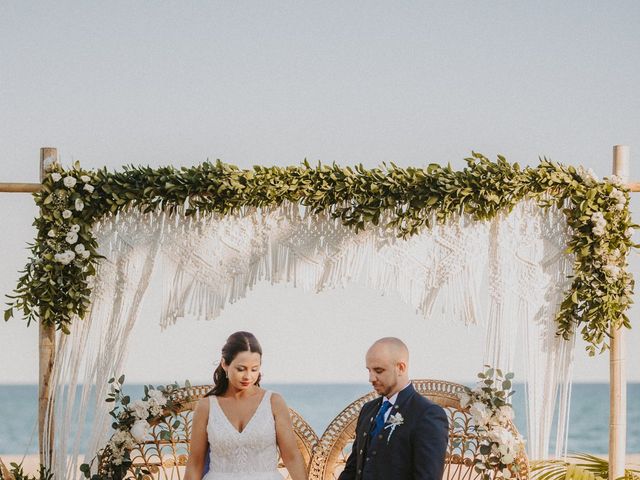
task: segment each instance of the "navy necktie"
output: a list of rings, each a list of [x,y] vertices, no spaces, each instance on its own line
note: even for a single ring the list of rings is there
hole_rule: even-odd
[[[385,421],[385,414],[388,409],[392,407],[392,404],[387,400],[385,400],[375,418],[374,427],[371,433],[371,437],[374,438],[380,433],[383,428]]]

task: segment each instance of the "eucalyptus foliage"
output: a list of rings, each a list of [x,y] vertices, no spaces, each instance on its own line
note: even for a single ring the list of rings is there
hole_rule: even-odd
[[[146,467],[134,466],[130,452],[135,449],[144,449],[144,443],[148,438],[153,425],[157,425],[159,421],[172,417],[173,421],[168,429],[163,427],[159,434],[160,439],[168,441],[172,438],[170,429],[175,430],[180,428],[181,422],[177,415],[191,399],[187,397],[183,398],[174,398],[174,393],[181,388],[178,383],[157,386],[145,385],[143,398],[132,402],[130,397],[123,392],[125,376],[109,379],[110,391],[105,401],[114,406],[109,413],[113,419],[112,426],[113,432],[109,441],[93,458],[89,463],[84,463],[80,467],[83,477],[92,480],[121,480],[128,478],[143,480],[149,478],[150,472]],[[190,387],[190,383],[186,380],[185,387]]]
[[[508,212],[521,200],[534,199],[544,206],[555,205],[564,212],[572,236],[566,250],[574,257],[574,276],[557,315],[557,334],[568,340],[574,326],[578,326],[591,354],[608,349],[608,336],[612,328],[631,327],[626,312],[631,302],[634,282],[627,268],[627,255],[633,244],[628,190],[614,178],[600,181],[580,167],[565,166],[543,158],[536,167],[523,168],[500,157],[494,162],[474,152],[461,172],[435,163],[424,167],[401,168],[393,164],[371,169],[304,163],[298,166],[240,168],[217,161],[188,168],[124,167],[122,171],[84,170],[77,163],[67,171],[54,164],[35,198],[41,212],[34,222],[38,232],[29,259],[5,313],[7,320],[20,310],[29,322],[39,320],[68,334],[72,322],[87,313],[98,254],[92,226],[106,216],[134,208],[147,212],[165,210],[172,214],[191,215],[197,213],[234,214],[247,207],[273,207],[285,202],[300,203],[315,212],[328,212],[357,232],[373,225],[383,225],[405,239],[429,227],[432,221],[442,222],[465,214],[478,221],[488,221],[501,212]]]

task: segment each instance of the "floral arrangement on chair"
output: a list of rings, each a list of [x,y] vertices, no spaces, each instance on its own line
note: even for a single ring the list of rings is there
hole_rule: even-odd
[[[505,374],[499,369],[495,369],[485,364],[486,370],[478,374],[479,380],[475,388],[464,387],[463,391],[459,393],[461,408],[469,408],[472,426],[474,425],[479,436],[479,456],[476,460],[474,467],[476,471],[482,475],[483,480],[491,480],[493,472],[495,478],[503,478],[508,479],[518,475],[519,469],[516,458],[524,449],[524,439],[509,426],[514,417],[513,408],[509,401],[509,397],[513,395],[512,384],[514,374],[510,372]]]
[[[106,445],[96,455],[89,464],[83,464],[79,467],[85,478],[93,480],[122,480],[130,470],[132,464],[130,452],[136,445],[149,439],[150,430],[155,422],[170,413],[176,414],[184,404],[188,402],[189,398],[177,400],[172,398],[172,393],[181,388],[177,383],[161,386],[144,385],[144,397],[132,402],[129,396],[123,394],[122,389],[125,378],[124,374],[117,379],[110,378],[111,389],[105,401],[109,403],[115,403],[114,408],[109,412],[114,420],[112,427],[115,431]],[[146,469],[138,467],[132,472],[137,480],[141,480],[150,473]],[[170,431],[164,430],[159,434],[162,439],[170,440]],[[171,428],[177,429],[180,425],[180,420],[176,418]],[[93,463],[97,461],[97,473],[91,474]],[[184,386],[189,387],[190,383],[186,381]]]

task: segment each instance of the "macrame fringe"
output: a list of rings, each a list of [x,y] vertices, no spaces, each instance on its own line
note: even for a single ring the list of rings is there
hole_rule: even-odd
[[[163,299],[161,326],[166,327],[185,315],[212,320],[228,305],[246,296],[257,282],[285,283],[314,292],[358,283],[382,292],[394,292],[427,318],[439,304],[447,318],[486,325],[488,331],[485,362],[511,370],[517,349],[514,341],[519,328],[525,332],[529,436],[527,445],[532,459],[547,456],[550,427],[557,396],[561,399],[555,453],[565,452],[573,344],[555,337],[555,312],[566,288],[573,261],[563,253],[569,236],[560,209],[542,210],[531,200],[490,222],[475,222],[464,216],[434,227],[403,241],[380,226],[357,234],[327,214],[315,214],[294,203],[261,210],[245,208],[233,216],[197,213],[187,218],[181,208],[172,215],[162,212],[144,214],[135,209],[104,218],[93,227],[103,260],[99,262],[91,309],[86,319],[74,321],[70,336],[60,336],[53,376],[51,420],[55,418],[53,458],[47,459],[57,478],[75,478],[78,472],[77,457],[82,451],[90,456],[108,439],[110,424],[105,398],[108,378],[121,370],[126,355],[129,335],[139,315],[139,309],[157,260],[162,259]],[[82,443],[79,429],[92,409],[97,412],[89,441]],[[480,298],[489,289],[488,315],[482,315]]]

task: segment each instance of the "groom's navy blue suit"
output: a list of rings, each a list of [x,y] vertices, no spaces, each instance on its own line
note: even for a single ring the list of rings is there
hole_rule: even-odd
[[[382,405],[383,397],[368,402],[363,406],[357,421],[356,434],[351,453],[338,480],[442,480],[444,463],[448,440],[448,420],[445,412],[441,407],[422,396],[410,385],[400,392],[386,422],[385,427],[374,439],[370,434],[376,415]],[[394,430],[391,425],[393,421],[391,417],[399,413],[402,417],[402,424],[397,424]]]

